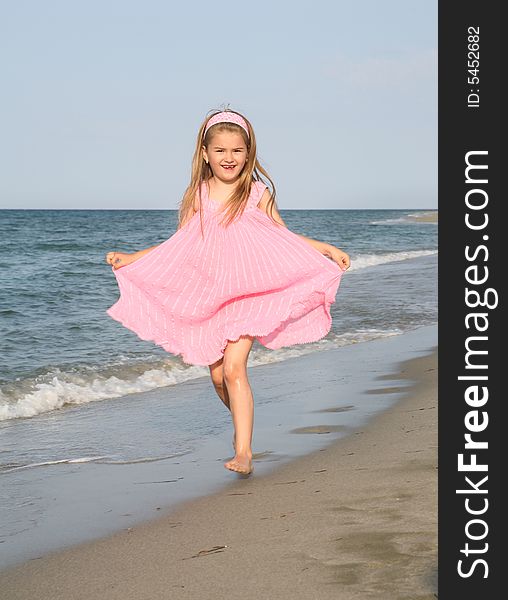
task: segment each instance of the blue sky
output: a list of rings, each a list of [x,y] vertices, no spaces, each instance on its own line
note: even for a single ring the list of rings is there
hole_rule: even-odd
[[[279,208],[437,208],[437,0],[325,0],[282,2],[230,3],[109,0],[21,0],[0,3],[0,64],[3,82],[0,98],[0,208],[132,208],[175,209],[189,180],[191,159],[198,127],[208,111],[225,103],[249,117],[256,132],[259,158],[276,184]]]

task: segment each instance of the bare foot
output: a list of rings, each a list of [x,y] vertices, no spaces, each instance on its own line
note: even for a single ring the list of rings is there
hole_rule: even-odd
[[[251,456],[245,455],[237,455],[235,454],[234,458],[228,462],[224,463],[225,468],[237,472],[244,474],[248,474],[253,471],[252,460]]]

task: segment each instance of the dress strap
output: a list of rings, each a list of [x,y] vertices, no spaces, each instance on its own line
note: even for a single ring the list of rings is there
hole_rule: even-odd
[[[264,192],[267,188],[266,184],[258,180],[253,183],[252,188],[250,203],[254,207],[258,205]]]

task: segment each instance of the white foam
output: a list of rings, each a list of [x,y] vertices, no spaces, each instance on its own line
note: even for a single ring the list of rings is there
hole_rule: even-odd
[[[10,401],[0,390],[0,421],[23,417],[31,417],[59,409],[66,405],[80,405],[96,401],[120,397],[130,394],[142,392],[178,383],[208,374],[209,370],[205,367],[195,366],[190,366],[184,370],[166,369],[149,369],[134,379],[124,379],[114,376],[109,377],[66,373],[54,375],[49,382],[37,383],[32,383],[32,390],[25,394],[14,402]]]
[[[434,255],[439,252],[436,250],[420,250],[416,251],[405,251],[380,254],[371,254],[359,255],[356,257],[353,256],[351,260],[351,266],[347,273],[357,271],[362,269],[379,265],[408,260],[421,257]]]
[[[106,455],[96,456],[88,456],[75,458],[51,460],[23,465],[9,467],[4,469],[0,469],[1,474],[22,470],[44,466],[49,466],[61,464],[78,464],[83,463],[98,462],[101,464],[131,464],[155,462],[169,459],[186,455],[189,452],[182,452],[168,455],[152,457],[144,457],[136,459],[117,459],[114,457]]]
[[[407,223],[409,222],[407,218],[408,217],[398,217],[400,218],[387,219],[369,222],[370,225],[389,225],[394,224]]]
[[[331,349],[368,341],[374,339],[396,335],[403,333],[400,329],[383,330],[371,328],[373,329],[364,329],[341,334],[330,334],[325,338],[316,342],[300,345],[286,347],[268,352],[261,349],[251,351],[252,363],[249,357],[249,366],[279,362],[298,356],[317,351]]]
[[[61,464],[86,463],[95,461],[107,458],[107,456],[97,456],[95,457],[81,457],[73,459],[62,459],[29,464],[12,467],[1,471],[3,473],[7,473],[15,471],[38,467],[43,466]]]

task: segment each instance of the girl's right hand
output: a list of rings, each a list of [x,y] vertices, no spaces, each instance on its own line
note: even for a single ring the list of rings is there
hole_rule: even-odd
[[[135,261],[137,257],[136,253],[128,254],[130,253],[112,252],[108,252],[106,255],[106,262],[113,266],[114,270],[128,265]]]

